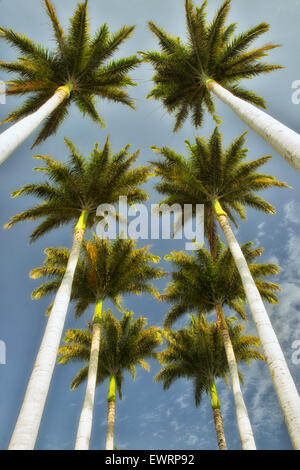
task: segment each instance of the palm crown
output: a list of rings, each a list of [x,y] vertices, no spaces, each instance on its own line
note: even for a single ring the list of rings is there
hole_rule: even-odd
[[[128,152],[129,146],[124,147],[118,154],[113,154],[108,138],[102,150],[96,144],[88,159],[79,154],[71,141],[64,139],[70,151],[69,160],[65,163],[59,162],[48,156],[35,155],[35,158],[42,161],[46,166],[35,168],[35,171],[46,173],[48,180],[41,183],[27,184],[20,189],[13,192],[11,197],[17,197],[21,195],[33,195],[44,201],[30,209],[22,212],[13,217],[5,228],[9,228],[16,223],[26,220],[44,219],[31,234],[31,242],[52,229],[77,220],[83,210],[88,211],[87,227],[92,227],[97,219],[96,212],[98,206],[105,203],[114,204],[118,202],[120,196],[127,196],[129,205],[135,202],[143,202],[148,198],[147,193],[137,186],[148,180],[150,170],[147,166],[132,168],[138,157],[139,151],[131,155]]]
[[[167,331],[165,334],[167,341],[165,350],[159,354],[159,359],[162,364],[162,369],[156,376],[155,380],[162,383],[165,390],[169,388],[176,379],[180,378],[185,378],[189,380],[193,380],[195,401],[196,407],[200,404],[203,393],[209,394],[213,383],[219,378],[227,380],[227,375],[229,372],[229,368],[223,342],[222,336],[217,323],[208,323],[202,314],[195,315],[197,316],[192,315],[190,324],[187,328],[177,331]],[[251,360],[263,360],[263,356],[258,352],[259,341],[256,337],[244,334],[244,326],[228,319],[227,324],[229,333],[235,354],[237,362],[246,362],[249,364]],[[243,378],[241,372],[239,377]]]
[[[69,99],[65,100],[49,117],[40,132],[34,145],[44,140],[49,136],[55,133],[67,114],[71,102],[75,103],[83,114],[87,115],[94,121],[104,125],[102,118],[98,114],[95,104],[95,97],[103,98],[128,105],[133,107],[133,102],[123,89],[134,84],[127,74],[140,62],[136,55],[108,62],[124,40],[130,37],[135,27],[124,26],[116,34],[110,34],[107,24],[103,25],[92,38],[88,31],[87,0],[78,5],[70,21],[70,25],[67,35],[62,29],[53,6],[49,0],[45,0],[45,7],[51,21],[57,48],[52,52],[10,29],[0,28],[0,36],[21,52],[22,56],[15,62],[0,62],[0,69],[15,73],[18,77],[8,82],[7,94],[12,95],[32,94],[27,101],[18,109],[10,113],[6,121],[15,121],[30,114],[35,111],[49,99],[59,87],[67,85],[71,91]]]
[[[245,133],[238,137],[228,148],[223,149],[222,137],[217,126],[209,140],[197,137],[194,144],[186,141],[187,148],[189,155],[185,158],[165,145],[160,149],[153,146],[153,150],[163,156],[163,160],[152,162],[156,173],[163,181],[155,186],[158,192],[167,196],[161,203],[174,204],[193,204],[194,211],[197,204],[205,204],[205,231],[210,243],[214,243],[216,230],[213,203],[217,199],[233,223],[237,226],[236,216],[246,219],[245,206],[246,206],[268,213],[276,212],[272,205],[259,196],[255,192],[273,187],[288,187],[285,183],[278,181],[275,177],[257,172],[260,167],[267,163],[271,156],[267,156],[248,162],[246,158],[248,150],[244,147],[245,141]]]
[[[186,16],[188,39],[186,45],[178,38],[171,36],[152,22],[148,22],[150,29],[158,39],[161,48],[161,52],[154,51],[141,53],[145,60],[151,62],[155,69],[153,80],[156,86],[152,90],[148,96],[162,101],[169,113],[176,113],[174,132],[180,128],[191,112],[193,124],[197,127],[202,125],[205,107],[217,120],[213,99],[205,84],[208,79],[215,80],[238,97],[265,108],[265,100],[254,93],[239,86],[238,82],[243,79],[252,78],[260,74],[269,72],[282,67],[269,64],[260,61],[269,51],[278,45],[267,44],[259,48],[248,50],[253,41],[269,30],[269,24],[261,23],[245,32],[235,36],[236,24],[225,25],[230,7],[230,0],[226,0],[216,14],[212,22],[208,22],[206,16],[207,0],[203,2],[200,8],[194,6],[192,0],[186,0]]]
[[[134,240],[127,240],[117,239],[114,243],[104,239],[99,239],[94,235],[93,239],[84,242],[74,277],[71,299],[76,302],[75,311],[75,317],[81,316],[91,304],[95,304],[99,300],[111,299],[121,310],[120,299],[122,295],[135,293],[139,294],[146,292],[154,295],[158,295],[156,290],[150,281],[162,278],[165,274],[163,270],[153,265],[159,261],[159,257],[153,255],[149,252],[147,247],[136,248]],[[50,279],[34,290],[32,297],[37,299],[49,294],[56,292],[65,273],[69,257],[69,250],[62,248],[49,248],[45,250],[47,256],[42,267],[37,268],[31,271],[31,277],[35,279],[45,277]]]
[[[157,327],[150,327],[146,328],[147,322],[144,317],[140,317],[133,321],[133,312],[126,311],[120,320],[116,319],[109,310],[103,314],[101,322],[101,337],[97,378],[97,385],[100,385],[107,378],[114,376],[116,380],[116,385],[121,399],[122,397],[122,385],[124,378],[124,372],[129,370],[134,380],[136,367],[138,364],[148,371],[149,367],[145,360],[148,359],[156,358],[155,350],[162,342],[161,336]],[[68,330],[65,337],[65,345],[59,348],[59,363],[64,364],[81,361],[87,364],[78,373],[72,382],[71,389],[77,388],[80,384],[86,380],[88,373],[88,363],[90,358],[90,354],[92,335],[91,328],[84,330]]]
[[[229,249],[218,239],[216,258],[204,248],[197,251],[192,257],[182,252],[173,252],[165,258],[171,262],[175,269],[171,272],[172,280],[168,285],[165,292],[161,297],[163,301],[172,303],[173,305],[167,314],[165,320],[165,324],[168,328],[181,316],[186,313],[195,310],[205,313],[213,311],[217,305],[222,306],[226,305],[238,313],[242,318],[246,320],[245,295],[241,279]],[[277,264],[267,263],[258,264],[253,261],[262,254],[263,249],[252,249],[252,243],[248,242],[241,247],[253,278],[262,297],[272,304],[279,303],[275,292],[280,289],[278,285],[264,280],[265,276],[278,274],[279,270]]]

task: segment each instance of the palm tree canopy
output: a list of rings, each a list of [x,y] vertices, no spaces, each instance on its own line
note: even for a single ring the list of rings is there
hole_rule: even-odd
[[[283,67],[262,62],[262,58],[268,55],[268,52],[279,45],[267,44],[258,48],[248,50],[254,41],[269,30],[269,24],[261,23],[245,32],[234,36],[237,23],[226,25],[226,21],[230,8],[230,0],[226,0],[217,12],[212,22],[207,21],[207,0],[202,3],[201,7],[196,7],[191,0],[185,0],[188,40],[184,44],[180,39],[169,34],[152,22],[149,22],[149,27],[159,41],[161,52],[153,51],[141,52],[142,57],[153,65],[156,73],[153,78],[155,85],[148,96],[161,101],[169,113],[175,113],[175,121],[174,132],[180,128],[190,113],[194,127],[202,126],[205,108],[216,119],[214,102],[206,84],[208,79],[214,80],[238,97],[259,106],[265,108],[265,102],[263,98],[239,85],[240,80],[251,78],[263,73],[267,73]]]
[[[104,380],[113,376],[116,378],[116,383],[120,398],[122,398],[122,386],[124,379],[124,372],[127,371],[135,378],[136,366],[141,366],[149,371],[149,366],[145,360],[148,359],[156,359],[156,354],[155,349],[163,342],[158,327],[150,327],[146,328],[147,320],[142,316],[133,321],[133,312],[126,311],[122,316],[121,320],[117,320],[109,310],[103,314],[101,322],[101,338],[99,356],[99,361],[97,379],[97,385],[102,384]],[[65,345],[59,348],[59,357],[58,362],[61,364],[66,364],[70,362],[82,362],[87,364],[77,373],[71,385],[71,389],[75,389],[83,382],[87,379],[89,361],[92,337],[91,328],[84,330],[67,330],[65,337]]]
[[[246,320],[245,302],[246,298],[241,279],[230,251],[218,238],[216,257],[204,248],[197,251],[191,257],[184,252],[173,252],[165,258],[171,262],[174,268],[171,274],[172,278],[165,291],[161,296],[162,301],[174,304],[166,315],[165,326],[169,327],[180,317],[184,314],[196,310],[203,313],[209,313],[214,310],[217,305],[227,306],[237,312],[242,318]],[[265,276],[278,274],[279,268],[276,264],[266,263],[259,264],[254,261],[264,251],[260,248],[256,249],[252,248],[252,242],[248,242],[241,247],[253,278],[262,297],[273,305],[279,302],[275,292],[279,290],[279,286],[271,282],[264,280]]]
[[[83,209],[88,212],[87,227],[92,227],[97,220],[96,213],[97,207],[102,204],[116,204],[121,196],[127,196],[129,205],[135,202],[144,202],[148,196],[139,186],[148,180],[150,173],[150,166],[133,167],[139,155],[139,151],[131,155],[128,152],[129,144],[117,154],[113,154],[110,143],[108,139],[101,150],[96,143],[93,150],[88,158],[80,155],[70,140],[64,139],[70,152],[69,160],[65,163],[56,161],[49,156],[38,155],[33,157],[43,162],[44,166],[35,168],[34,171],[46,173],[47,180],[40,183],[27,184],[20,189],[13,192],[11,197],[18,197],[22,195],[33,195],[44,202],[13,217],[5,228],[9,228],[16,223],[28,220],[43,219],[31,235],[32,242],[49,231],[72,221],[77,221]]]
[[[242,134],[226,148],[223,148],[222,135],[217,126],[209,139],[196,137],[194,145],[187,141],[188,158],[186,158],[166,146],[159,148],[153,147],[154,151],[162,155],[163,160],[152,162],[157,176],[161,177],[162,182],[156,185],[157,191],[167,197],[161,203],[171,204],[180,204],[183,208],[185,204],[193,204],[194,212],[197,204],[205,204],[205,232],[209,239],[214,238],[216,232],[213,202],[217,199],[233,223],[237,226],[236,216],[246,219],[245,205],[249,207],[268,213],[275,213],[275,208],[255,192],[273,187],[290,187],[271,175],[261,174],[256,171],[267,162],[272,156],[266,156],[250,161],[246,161],[248,149],[244,147],[246,133]]]
[[[75,312],[76,318],[82,315],[91,304],[95,304],[99,300],[111,299],[121,310],[120,301],[122,295],[147,293],[158,296],[157,291],[150,281],[161,278],[166,275],[163,270],[152,264],[159,262],[160,258],[150,253],[147,247],[136,248],[136,241],[119,239],[113,242],[103,239],[98,239],[95,234],[93,239],[83,242],[82,250],[73,281],[71,300],[76,301]],[[65,248],[49,248],[45,250],[46,256],[43,266],[31,271],[31,277],[35,279],[43,277],[49,279],[34,290],[32,297],[36,299],[55,292],[60,284],[65,272],[69,257],[69,251]]]
[[[165,332],[167,342],[166,347],[163,352],[159,353],[159,359],[162,365],[162,368],[155,378],[156,382],[162,382],[164,390],[168,389],[174,381],[180,378],[185,378],[193,381],[195,401],[197,407],[200,403],[204,392],[209,394],[213,383],[219,378],[227,380],[227,376],[229,368],[221,334],[219,329],[217,323],[208,323],[202,314],[195,315],[197,316],[192,315],[190,324],[187,328],[177,331],[169,331]],[[244,326],[238,323],[233,323],[233,319],[228,319],[227,324],[229,333],[235,354],[237,362],[245,362],[250,366],[250,360],[262,360],[265,358],[258,352],[259,341],[256,337],[244,334]]]
[[[47,119],[34,144],[34,146],[56,132],[59,126],[67,115],[70,104],[74,102],[83,114],[89,116],[93,121],[105,125],[95,106],[95,98],[99,97],[128,105],[133,108],[133,101],[123,89],[135,84],[128,75],[129,71],[136,67],[140,60],[134,56],[109,61],[123,42],[131,36],[134,27],[123,26],[118,32],[111,34],[106,23],[93,36],[89,33],[87,11],[87,0],[77,6],[73,16],[70,20],[70,26],[66,34],[62,29],[53,6],[49,0],[45,0],[45,7],[53,28],[56,49],[51,51],[11,29],[0,28],[0,36],[19,51],[23,55],[13,62],[0,62],[0,69],[13,73],[17,77],[8,82],[7,94],[12,95],[31,94],[21,107],[10,113],[6,121],[16,121],[34,112],[50,98],[59,87],[67,85],[71,88],[71,95]]]

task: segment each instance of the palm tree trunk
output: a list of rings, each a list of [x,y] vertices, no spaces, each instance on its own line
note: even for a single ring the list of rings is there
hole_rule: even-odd
[[[80,418],[76,440],[75,450],[88,450],[89,446],[92,428],[93,416],[94,400],[97,380],[97,376],[99,356],[101,336],[101,329],[100,322],[102,315],[102,300],[99,300],[96,305],[93,321],[92,338],[90,358],[88,374],[87,384],[84,402]]]
[[[213,412],[215,427],[217,438],[219,450],[227,450],[227,448],[224,430],[223,425],[221,410],[221,408],[216,389],[214,381],[211,385],[210,393],[211,399],[211,404]]]
[[[232,385],[234,399],[237,419],[238,426],[243,450],[256,450],[256,446],[250,421],[241,389],[237,364],[231,340],[221,307],[220,305],[216,305],[216,311],[218,320],[218,324],[222,337],[229,368]]]
[[[218,324],[222,337],[229,368],[233,390],[234,399],[238,426],[243,450],[256,450],[256,447],[251,424],[241,390],[237,364],[231,340],[222,310],[222,306],[217,304],[216,309]],[[209,218],[211,226],[210,235],[208,239],[210,248],[211,255],[216,258],[217,240],[214,224],[212,221],[212,216],[215,221],[214,209],[212,207],[212,213]]]
[[[108,404],[107,423],[106,446],[106,450],[114,450],[114,436],[115,414],[115,402],[116,398],[115,391],[115,378],[113,375],[110,379],[109,385],[108,400],[107,398]]]
[[[300,400],[299,395],[273,328],[260,295],[243,254],[227,219],[227,215],[223,210],[219,202],[216,200],[214,205],[217,218],[226,239],[240,275],[251,312],[271,376],[273,383],[283,414],[293,446],[295,450],[300,450]]]
[[[28,385],[22,407],[9,446],[9,450],[33,450],[35,445],[41,420],[57,357],[58,348],[60,343],[70,299],[74,274],[77,264],[84,235],[88,213],[84,210],[81,215],[74,231],[74,240],[66,270],[64,277],[56,295],[49,319]]]
[[[237,116],[269,144],[291,165],[300,173],[300,135],[255,106],[235,96],[229,91],[213,80],[208,79],[206,83],[208,90],[215,94],[224,104],[228,105]]]
[[[217,230],[215,214],[214,210],[212,206],[207,206],[206,209],[205,215],[206,219],[206,237],[207,237],[210,249],[210,252],[213,258],[216,258],[217,252],[217,239],[216,232]]]
[[[0,164],[1,164],[24,142],[41,123],[48,116],[65,100],[70,97],[71,85],[67,85],[65,86],[59,87],[51,98],[35,112],[16,123],[0,135]]]

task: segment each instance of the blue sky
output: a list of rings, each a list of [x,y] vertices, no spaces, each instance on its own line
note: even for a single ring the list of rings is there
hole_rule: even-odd
[[[47,320],[43,314],[50,300],[32,301],[29,295],[37,284],[28,277],[29,270],[40,265],[44,258],[43,250],[49,246],[71,246],[71,226],[58,230],[29,245],[29,236],[35,225],[27,222],[8,231],[1,230],[0,339],[6,343],[7,352],[6,365],[0,365],[0,449],[7,448]],[[300,198],[299,175],[258,136],[249,130],[247,143],[250,160],[273,153],[274,157],[265,167],[265,171],[290,184],[293,189],[286,190],[273,189],[264,193],[265,197],[276,206],[277,215],[267,216],[248,210],[248,221],[241,223],[237,236],[241,244],[250,240],[265,248],[262,260],[278,262],[282,268],[277,280],[281,286],[280,305],[267,308],[298,387],[300,383],[299,365],[292,364],[293,342],[300,339],[300,289]],[[206,396],[198,409],[194,407],[192,385],[182,380],[165,393],[152,379],[160,367],[153,362],[150,373],[139,370],[134,384],[128,376],[125,381],[123,401],[117,403],[116,445],[121,449],[217,449],[212,413]],[[149,146],[167,144],[181,152],[185,151],[184,139],[193,139],[195,135],[208,137],[215,126],[209,117],[202,128],[195,131],[189,121],[175,136],[172,132],[173,121],[159,103],[144,99],[151,87],[152,68],[145,63],[131,74],[139,85],[130,91],[137,104],[137,111],[100,101],[98,108],[107,125],[105,129],[100,129],[87,119],[83,119],[75,107],[56,135],[36,149],[34,153],[47,154],[64,161],[67,154],[63,141],[65,135],[88,154],[97,140],[102,145],[109,133],[115,151],[128,143],[132,143],[132,151],[141,148],[140,164],[154,158]],[[267,99],[268,113],[300,133],[300,106],[292,103],[292,82],[300,79],[298,34],[300,19],[300,1],[252,0],[251,5],[245,0],[232,0],[230,19],[239,23],[239,32],[265,20],[271,24],[271,30],[258,44],[270,41],[283,45],[271,53],[272,62],[284,65],[285,69],[247,82],[247,86]],[[146,26],[147,20],[153,20],[170,32],[182,37],[185,33],[184,0],[89,0],[89,11],[92,31],[107,21],[111,31],[115,31],[125,24],[137,24],[135,35],[120,48],[119,55],[132,55],[138,50],[154,49],[158,45]],[[37,449],[73,449],[85,387],[70,393],[69,386],[79,366],[56,366],[37,443]],[[245,376],[244,396],[259,449],[291,449],[289,439],[265,363],[243,368]],[[10,199],[10,193],[22,185],[40,179],[32,170],[35,165],[30,147],[34,140],[33,135],[0,168],[0,228],[15,214],[35,203],[33,198]],[[41,0],[0,0],[0,26],[9,27],[51,47],[53,43],[50,28]],[[221,383],[217,383],[222,409],[228,448],[240,449],[231,390]],[[124,304],[138,315],[147,316],[149,324],[161,325],[167,307],[146,296],[124,298]],[[106,401],[106,382],[97,392],[91,449],[103,449],[105,439]],[[226,145],[246,130],[245,125],[225,106],[217,101],[217,109],[224,122],[220,127]],[[162,256],[175,249],[184,249],[183,241],[151,241],[151,252]],[[77,4],[76,0],[54,1],[61,22],[65,25]],[[71,305],[66,327],[82,327],[91,317],[91,311],[80,321],[75,322]],[[16,58],[16,52],[0,41],[0,60],[10,60]],[[1,122],[21,99],[9,98],[6,105],[0,105]],[[209,0],[209,14],[213,15],[221,0]],[[158,201],[150,182],[148,186],[150,193],[149,204]],[[246,331],[255,332],[250,318]],[[0,79],[7,79],[3,72]]]

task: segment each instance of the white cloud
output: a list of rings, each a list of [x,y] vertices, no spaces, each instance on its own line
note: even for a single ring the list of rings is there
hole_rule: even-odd
[[[181,395],[176,399],[176,403],[178,403],[181,409],[188,408],[186,407],[190,406],[190,394],[186,393],[185,393]]]
[[[199,440],[199,436],[191,433],[188,433],[186,436],[186,437],[185,441],[188,446],[194,447]]]
[[[300,224],[300,203],[293,200],[285,204],[284,208],[285,218],[285,222],[286,224],[291,223],[296,224]]]

